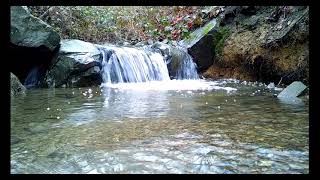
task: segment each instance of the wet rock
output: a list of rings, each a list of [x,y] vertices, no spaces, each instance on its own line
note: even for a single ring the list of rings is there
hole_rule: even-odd
[[[179,44],[187,49],[193,60],[197,65],[199,71],[202,71],[206,69],[211,65],[213,64],[214,51],[213,46],[214,48],[214,39],[213,35],[217,32],[214,29],[214,28],[216,24],[216,19],[212,19],[214,20],[209,21],[205,26],[198,29],[191,33],[189,36],[178,43]]]
[[[11,97],[14,96],[22,94],[25,94],[26,89],[21,83],[17,77],[12,73],[10,73],[10,77],[11,93]]]
[[[283,98],[296,97],[300,95],[307,87],[301,82],[300,81],[296,81],[292,83],[281,92],[277,97],[279,98]]]
[[[162,55],[165,59],[167,63],[167,64],[171,62],[170,61],[172,57],[171,53],[173,46],[171,46],[162,42],[158,42],[154,43],[151,47],[151,49],[157,52],[162,54]]]
[[[212,30],[209,32],[196,43],[192,46],[193,47],[188,48],[188,52],[193,58],[195,63],[197,64],[198,68],[199,71],[203,71],[209,68],[213,63],[215,54],[213,48],[214,46],[213,35],[216,31],[214,30]]]
[[[78,40],[63,40],[61,43],[61,47],[59,52],[58,59],[54,62],[53,62],[51,67],[47,73],[45,79],[45,83],[50,87],[60,87],[64,84],[68,87],[80,87],[100,85],[102,81],[101,74],[100,72],[102,67],[101,62],[101,56],[100,52],[96,46],[90,43]]]

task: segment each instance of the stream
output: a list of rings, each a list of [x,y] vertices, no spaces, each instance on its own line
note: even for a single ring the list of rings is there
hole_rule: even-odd
[[[73,88],[31,89],[24,96],[11,98],[11,173],[60,173],[64,174],[75,173],[220,173],[226,174],[241,173],[309,173],[309,99],[303,99],[298,102],[282,102],[274,96],[275,92],[269,90],[261,83],[244,83],[237,80],[226,79],[217,81],[197,80],[174,80],[155,82],[111,84],[99,87]]]

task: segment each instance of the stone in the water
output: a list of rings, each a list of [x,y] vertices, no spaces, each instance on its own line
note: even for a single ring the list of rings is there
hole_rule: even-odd
[[[102,58],[101,54],[98,48],[93,44],[79,40],[69,39],[67,40],[62,40],[60,48],[56,60],[51,62],[51,66],[47,73],[46,73],[44,81],[42,83],[47,86],[52,87],[61,87],[64,85],[67,87],[83,87],[100,85],[102,81],[101,72],[101,63],[100,58]]]
[[[270,83],[267,87],[269,89],[274,89],[275,88],[275,84],[274,83]]]
[[[296,97],[298,96],[307,88],[303,83],[299,81],[296,81],[292,83],[281,92],[277,97],[280,98]]]
[[[303,103],[302,99],[295,97],[278,97],[281,103],[295,105],[304,105],[304,101]]]

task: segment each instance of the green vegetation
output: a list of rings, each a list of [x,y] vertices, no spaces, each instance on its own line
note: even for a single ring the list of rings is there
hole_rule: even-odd
[[[155,41],[168,40],[180,40],[189,36],[190,32],[201,26],[214,17],[208,16],[211,11],[203,13],[203,9],[208,8],[204,6],[170,6],[165,7],[155,6],[29,6],[30,12],[35,16],[43,20],[53,27],[60,35],[64,39],[68,39],[72,38],[92,42],[108,42],[112,43],[124,41],[134,43],[151,40]]]
[[[212,29],[213,25],[211,24],[206,25],[203,29],[202,34],[205,35]]]
[[[216,55],[220,54],[221,53],[224,46],[225,41],[229,36],[231,34],[231,30],[227,27],[222,27],[218,28],[216,33],[214,35],[214,50]]]

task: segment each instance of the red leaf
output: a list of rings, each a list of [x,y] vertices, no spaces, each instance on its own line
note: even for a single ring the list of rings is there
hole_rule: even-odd
[[[193,24],[190,20],[187,24],[188,28],[191,29],[193,25]]]

